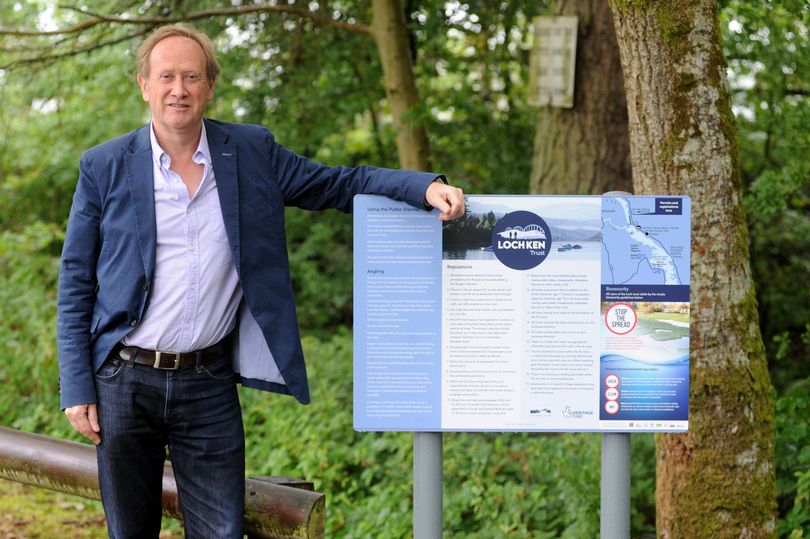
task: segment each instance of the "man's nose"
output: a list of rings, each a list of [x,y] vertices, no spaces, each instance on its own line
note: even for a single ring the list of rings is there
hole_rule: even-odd
[[[171,90],[173,95],[181,96],[186,94],[186,88],[184,82],[184,78],[181,76],[175,76],[172,82]]]

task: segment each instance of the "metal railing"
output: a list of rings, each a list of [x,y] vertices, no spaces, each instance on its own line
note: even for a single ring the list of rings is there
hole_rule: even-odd
[[[14,481],[97,500],[100,498],[95,450],[93,446],[19,431],[0,426],[0,477]],[[312,539],[324,537],[325,508],[325,494],[314,492],[312,483],[281,477],[257,477],[246,479],[246,491],[244,529],[250,539]],[[171,465],[167,463],[164,468],[162,502],[164,515],[181,520],[176,485]]]

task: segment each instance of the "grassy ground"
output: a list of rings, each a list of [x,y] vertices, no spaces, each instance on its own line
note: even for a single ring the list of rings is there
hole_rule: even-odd
[[[78,539],[94,539],[107,537],[103,512],[100,502],[0,479],[0,539],[49,539],[59,537],[68,537]],[[166,539],[182,538],[178,523],[169,524],[164,520],[164,529],[167,525],[171,528],[160,533],[160,537]]]

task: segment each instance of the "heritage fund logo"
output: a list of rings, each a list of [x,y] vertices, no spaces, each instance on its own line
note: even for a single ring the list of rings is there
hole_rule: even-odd
[[[572,409],[570,405],[565,405],[561,411],[562,415],[565,419],[575,419],[579,420],[584,419],[588,416],[593,416],[594,414],[593,410],[578,410]]]
[[[498,260],[508,267],[518,270],[526,270],[534,268],[544,261],[551,249],[551,233],[550,229],[544,220],[536,214],[526,211],[516,211],[507,214],[495,224],[492,234],[492,243],[493,251]]]

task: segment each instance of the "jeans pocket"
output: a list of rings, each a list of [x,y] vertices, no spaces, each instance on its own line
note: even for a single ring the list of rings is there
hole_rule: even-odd
[[[202,371],[208,378],[219,381],[232,381],[234,378],[234,373],[229,358],[225,357],[222,357],[208,364],[202,366]]]
[[[118,377],[123,371],[125,364],[123,360],[115,358],[108,358],[101,367],[95,374],[95,379],[98,381],[111,381]]]

